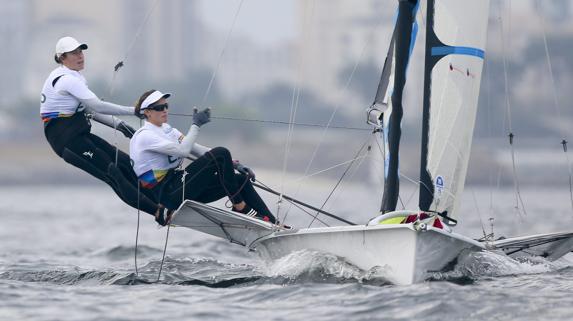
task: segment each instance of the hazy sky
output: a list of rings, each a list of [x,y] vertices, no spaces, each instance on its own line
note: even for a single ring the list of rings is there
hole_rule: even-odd
[[[296,31],[295,24],[295,13],[297,1],[293,0],[243,0],[243,1],[233,34],[237,35],[242,34],[248,36],[258,43],[264,45],[271,45],[291,39],[295,36]],[[233,19],[242,0],[203,0],[201,3],[201,18],[207,23],[226,35],[231,27]]]

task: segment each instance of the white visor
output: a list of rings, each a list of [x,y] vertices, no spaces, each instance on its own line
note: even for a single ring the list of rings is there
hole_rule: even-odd
[[[169,93],[165,93],[165,94],[161,92],[156,90],[147,97],[142,103],[140,109],[142,111],[147,108],[154,103],[163,98],[167,98],[171,96],[171,94]]]

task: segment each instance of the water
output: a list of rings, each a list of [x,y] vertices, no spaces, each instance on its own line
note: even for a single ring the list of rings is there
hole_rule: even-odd
[[[105,186],[25,186],[0,187],[2,220],[0,227],[0,320],[221,320],[471,320],[570,320],[573,288],[573,258],[571,254],[555,262],[542,259],[516,261],[495,253],[479,253],[463,257],[453,271],[433,275],[431,281],[409,286],[391,286],[378,274],[360,270],[335,257],[326,254],[306,251],[266,264],[241,247],[183,228],[171,228],[167,253],[160,280],[156,282],[161,264],[166,228],[157,229],[150,215],[141,214],[137,276],[134,267],[134,249],[137,213],[126,206]],[[528,214],[520,218],[514,212],[512,191],[501,189],[492,194],[488,189],[469,189],[465,196],[464,218],[457,231],[480,238],[482,231],[479,216],[489,232],[488,216],[495,215],[494,228],[496,233],[508,236],[566,230],[573,220],[566,189],[524,190]],[[332,205],[342,212],[362,210],[366,219],[377,204],[367,209],[363,191],[358,189],[344,195],[356,201],[349,205],[341,196],[340,203]],[[291,214],[294,225],[307,223]],[[495,210],[486,211],[492,198]]]

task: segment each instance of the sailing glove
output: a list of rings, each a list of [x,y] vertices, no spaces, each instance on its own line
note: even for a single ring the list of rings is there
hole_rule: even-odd
[[[210,108],[207,108],[199,112],[197,108],[195,107],[194,106],[193,113],[193,124],[198,126],[199,127],[209,122],[210,122]]]
[[[234,168],[239,172],[245,175],[253,182],[255,182],[256,181],[256,177],[254,171],[240,163],[239,161],[235,160],[234,159],[233,164]]]
[[[122,121],[116,126],[117,130],[121,131],[126,138],[132,138],[132,137],[136,130],[125,122],[123,121]]]

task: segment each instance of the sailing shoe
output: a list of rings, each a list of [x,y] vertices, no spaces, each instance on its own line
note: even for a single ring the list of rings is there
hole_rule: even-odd
[[[285,224],[283,224],[277,221],[276,224],[278,226],[285,229],[292,229],[292,227]]]
[[[266,222],[275,223],[274,217],[270,215],[263,215],[259,214],[256,210],[247,205],[245,205],[245,207],[241,210],[235,209],[233,206],[232,211],[236,212],[241,213],[250,217],[256,218],[262,220]]]
[[[246,203],[242,210],[236,209],[233,205],[232,210],[232,211],[244,214],[251,217],[255,217],[257,214],[257,212],[248,205]]]

